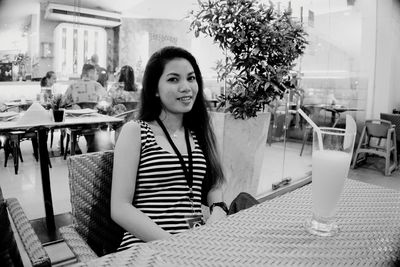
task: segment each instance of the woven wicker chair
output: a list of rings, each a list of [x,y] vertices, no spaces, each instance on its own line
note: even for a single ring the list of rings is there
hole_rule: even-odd
[[[21,241],[33,267],[38,267],[51,266],[51,262],[49,257],[38,238],[23,210],[16,198],[3,199],[2,193],[0,188],[0,248],[0,266],[22,266],[22,262],[10,224],[7,213],[8,212],[20,237]]]
[[[113,151],[104,151],[68,157],[67,161],[69,176],[73,221],[73,225],[60,228],[60,232],[66,243],[75,255],[79,262],[84,262],[112,252],[115,252],[120,243],[124,230],[120,227],[111,219],[110,212],[111,184],[112,179]]]

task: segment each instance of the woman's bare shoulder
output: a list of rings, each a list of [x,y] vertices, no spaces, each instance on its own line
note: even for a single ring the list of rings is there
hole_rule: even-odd
[[[139,121],[131,120],[124,124],[121,133],[122,135],[122,132],[127,132],[131,134],[134,133],[140,133],[141,127],[140,123]]]

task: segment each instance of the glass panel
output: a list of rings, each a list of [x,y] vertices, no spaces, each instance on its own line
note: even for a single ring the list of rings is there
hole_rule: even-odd
[[[75,29],[73,31],[73,73],[76,74],[78,73],[77,67],[78,61],[78,31],[79,30]]]
[[[87,62],[89,58],[88,57],[88,32],[86,29],[84,32],[84,52],[83,50],[84,54],[84,60],[85,64]]]
[[[66,72],[66,65],[67,57],[66,40],[67,30],[68,29],[64,28],[62,30],[62,52],[61,50],[62,56],[62,63],[61,72],[64,73]]]
[[[292,75],[296,77],[296,89],[289,91],[282,100],[277,102],[273,108],[273,117],[270,140],[271,156],[281,156],[283,165],[282,169],[277,176],[276,181],[288,178],[295,182],[311,175],[311,148],[312,130],[308,123],[295,112],[296,108],[301,107],[313,120],[318,126],[338,127],[345,128],[345,118],[347,114],[351,115],[357,120],[361,121],[365,119],[366,102],[368,79],[366,74],[361,65],[362,16],[363,10],[359,1],[342,1],[330,0],[328,1],[294,1],[286,3],[292,7],[294,16],[302,20],[308,35],[309,44],[304,55],[299,59]],[[267,190],[269,186],[265,185],[263,189]],[[266,169],[274,167],[267,165]]]
[[[97,46],[99,37],[98,34],[98,33],[96,30],[94,40],[94,46],[95,44],[94,49],[94,54],[98,54],[98,44]]]

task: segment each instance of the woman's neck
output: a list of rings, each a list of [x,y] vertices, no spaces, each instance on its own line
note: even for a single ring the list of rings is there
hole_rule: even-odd
[[[159,118],[163,123],[168,130],[172,132],[175,132],[183,128],[183,114],[173,114],[162,111],[159,117]]]

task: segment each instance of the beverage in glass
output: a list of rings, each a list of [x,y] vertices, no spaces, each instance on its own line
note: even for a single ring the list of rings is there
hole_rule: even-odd
[[[355,130],[335,128],[320,128],[321,132],[322,144],[318,142],[318,136],[315,130],[313,136],[312,169],[312,208],[313,214],[312,219],[306,222],[306,228],[310,233],[322,236],[330,236],[335,235],[338,231],[338,227],[335,218],[337,204],[340,198],[349,169],[353,150],[355,135]]]

